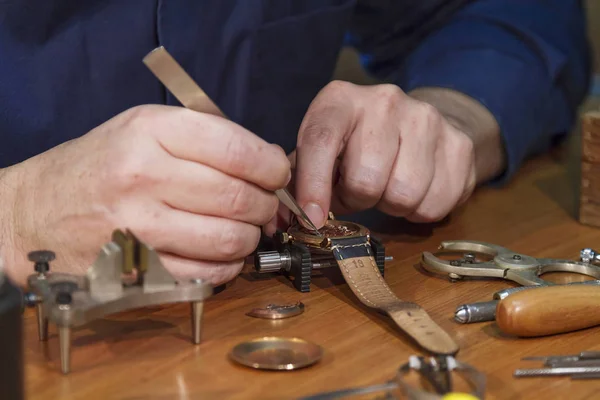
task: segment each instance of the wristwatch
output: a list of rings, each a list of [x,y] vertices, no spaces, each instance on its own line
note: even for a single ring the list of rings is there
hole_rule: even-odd
[[[319,235],[301,225],[295,219],[285,232],[278,231],[274,236],[275,250],[257,252],[255,259],[255,268],[260,272],[271,272],[282,271],[293,276],[295,287],[302,289],[302,285],[310,285],[310,275],[315,265],[338,266],[346,282],[362,304],[386,314],[406,333],[424,348],[435,354],[444,355],[455,355],[458,351],[458,346],[448,334],[432,320],[428,314],[418,304],[401,300],[393,292],[384,280],[383,267],[385,259],[380,242],[371,237],[369,229],[357,223],[337,220],[330,212],[328,220],[319,231]]]

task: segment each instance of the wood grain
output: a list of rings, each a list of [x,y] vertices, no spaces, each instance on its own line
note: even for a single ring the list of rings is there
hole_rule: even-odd
[[[496,322],[501,331],[508,334],[521,337],[534,337],[574,331],[595,326],[600,324],[600,287],[594,286],[554,286],[516,293],[500,301],[497,307]]]
[[[313,279],[312,292],[298,293],[285,278],[264,278],[245,271],[229,287],[206,302],[202,345],[192,346],[188,305],[156,307],[128,312],[97,321],[73,332],[72,373],[65,377],[60,373],[57,330],[51,326],[49,342],[37,342],[35,315],[28,310],[25,318],[26,388],[28,399],[289,399],[321,391],[383,382],[393,377],[397,368],[419,350],[409,339],[398,332],[388,318],[361,304],[341,278],[340,272],[332,269]],[[487,399],[539,399],[556,398],[583,399],[600,398],[599,381],[571,381],[567,378],[512,378],[514,369],[539,365],[519,360],[524,356],[577,353],[586,350],[600,350],[600,327],[554,336],[531,339],[520,339],[502,334],[493,322],[463,325],[453,322],[454,307],[463,303],[492,300],[492,292],[515,285],[508,281],[467,280],[451,283],[447,278],[428,275],[418,265],[422,251],[435,251],[441,240],[464,239],[487,241],[536,257],[577,258],[581,247],[595,247],[600,241],[600,229],[579,224],[571,209],[575,194],[564,165],[548,156],[528,162],[512,183],[502,189],[482,188],[447,220],[435,225],[388,224],[385,233],[378,233],[394,259],[386,268],[386,279],[395,294],[402,299],[420,304],[460,345],[459,358],[483,371],[487,377]],[[235,365],[228,358],[229,351],[241,341],[268,335],[299,337],[324,346],[325,353],[320,363],[303,370],[283,372],[262,372]],[[306,304],[305,312],[297,317],[276,321],[256,319],[245,315],[248,310],[274,302],[291,303],[299,300]],[[557,281],[574,281],[582,278],[555,274],[547,278]]]

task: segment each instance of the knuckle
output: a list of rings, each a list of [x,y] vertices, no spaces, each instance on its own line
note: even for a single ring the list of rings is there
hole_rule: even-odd
[[[456,141],[457,152],[460,156],[465,158],[472,159],[474,155],[474,144],[472,140],[465,134],[460,133]]]
[[[397,86],[393,84],[381,84],[376,86],[377,90],[376,91],[378,100],[387,106],[396,108],[404,99],[405,95],[403,91]]]
[[[420,210],[416,213],[418,216],[420,221],[427,223],[431,223],[438,222],[443,219],[446,215],[447,214],[438,209],[431,208],[427,208],[427,209]]]
[[[341,96],[345,94],[353,85],[349,82],[341,80],[334,80],[329,83],[324,87],[323,92],[328,95]]]
[[[248,255],[252,251],[251,246],[255,238],[256,234],[248,229],[244,229],[237,223],[232,222],[222,224],[222,228],[220,234],[217,247],[223,259],[228,260],[234,260]],[[259,227],[255,227],[257,231]]]
[[[242,140],[236,137],[231,137],[226,143],[224,153],[226,157],[224,161],[226,168],[234,174],[239,174],[244,172],[247,168],[246,161],[248,158],[248,154],[249,150]]]
[[[389,187],[385,195],[385,200],[392,209],[402,212],[412,211],[412,210],[416,209],[420,202],[422,195],[422,190],[412,184],[398,181]]]
[[[362,198],[371,199],[375,199],[380,197],[382,190],[381,184],[370,174],[361,175],[357,176],[352,176],[345,178],[344,183],[345,188],[354,195],[357,195]]]
[[[120,157],[118,162],[109,163],[108,171],[110,175],[111,182],[118,188],[125,191],[129,190],[150,184],[154,181],[149,173],[150,167],[149,162],[147,158],[137,154],[128,154],[123,157]]]
[[[250,203],[251,203],[248,192],[248,186],[244,181],[236,179],[231,179],[229,185],[225,186],[223,194],[226,200],[221,203],[224,208],[223,215],[228,215],[232,218],[237,219],[243,218],[247,215],[251,208]]]
[[[307,114],[307,118],[300,132],[298,140],[300,145],[304,145],[308,144],[318,148],[329,148],[332,143],[336,142],[336,138],[338,134],[337,130],[329,123],[325,117],[329,114],[326,110],[327,106],[323,112],[318,113],[311,112]]]
[[[426,102],[417,102],[417,112],[423,120],[427,121],[431,125],[436,126],[440,124],[442,120],[442,116],[438,109],[434,106]]]

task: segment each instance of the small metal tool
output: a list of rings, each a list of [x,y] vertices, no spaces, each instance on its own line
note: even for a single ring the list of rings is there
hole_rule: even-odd
[[[555,356],[546,356],[526,357],[521,360],[534,360],[543,361],[545,368],[519,369],[515,370],[514,375],[516,377],[562,376],[566,375],[571,377],[571,379],[600,379],[600,352],[589,351],[583,352],[577,355]]]
[[[208,283],[201,280],[193,280],[185,282],[177,282],[162,264],[156,252],[151,247],[140,241],[129,231],[114,230],[111,241],[103,246],[94,264],[89,268],[84,276],[49,272],[49,263],[55,256],[51,251],[38,251],[29,254],[30,260],[34,261],[36,273],[28,276],[28,285],[31,292],[24,295],[24,304],[37,308],[39,340],[46,341],[48,336],[48,320],[58,326],[62,373],[70,372],[70,360],[71,328],[82,325],[110,314],[151,305],[187,302],[191,304],[193,343],[199,344],[201,340],[201,331],[204,300],[213,295],[213,287]]]
[[[583,360],[596,359],[600,359],[600,351],[584,351],[578,354],[566,355],[535,356],[524,357],[520,360],[529,361],[543,361],[547,366],[551,363],[558,362],[563,362]]]
[[[263,308],[254,308],[246,315],[258,318],[269,319],[283,319],[288,318],[302,314],[304,311],[304,305],[302,302],[298,302],[294,304],[285,305],[269,304]]]
[[[150,70],[179,101],[186,108],[196,111],[215,115],[227,118],[224,113],[197,84],[172,56],[167,51],[162,45],[152,51],[144,57],[143,62]],[[321,234],[315,225],[305,213],[294,198],[287,189],[283,188],[275,191],[275,193],[281,202],[287,206],[303,223],[307,227],[313,230],[319,237]]]
[[[286,370],[294,370],[310,366],[318,362],[321,358],[323,354],[323,350],[321,346],[315,344],[299,338],[264,337],[240,343],[234,347],[230,353],[230,358],[234,361],[241,365],[256,369],[285,371]]]
[[[409,361],[399,368],[394,379],[383,384],[353,388],[349,388],[316,394],[300,398],[297,400],[329,400],[347,398],[366,394],[382,392],[382,399],[393,400],[406,398],[411,399],[426,399],[430,400],[446,398],[450,396],[454,399],[471,400],[484,399],[486,382],[485,375],[468,364],[460,362],[451,356],[440,356],[427,359],[420,356],[410,356]],[[405,376],[412,371],[416,371],[433,388],[434,392],[407,384]],[[454,391],[452,375],[455,371],[468,381],[472,389],[472,393],[461,393]]]

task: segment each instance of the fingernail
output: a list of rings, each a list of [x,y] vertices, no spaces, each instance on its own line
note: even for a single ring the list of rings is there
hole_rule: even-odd
[[[318,204],[310,202],[303,209],[306,214],[309,218],[317,227],[318,228],[320,228],[322,223],[324,219],[324,214],[321,208]]]

